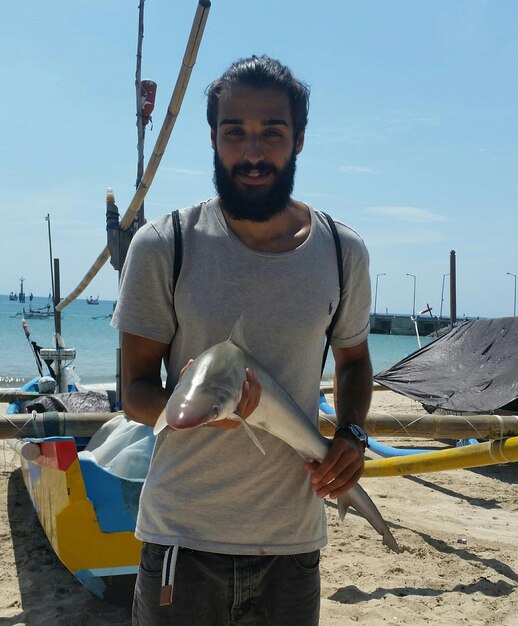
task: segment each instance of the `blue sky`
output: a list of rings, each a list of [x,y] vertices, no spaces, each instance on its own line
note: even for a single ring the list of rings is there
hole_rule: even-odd
[[[506,272],[518,274],[518,174],[518,4],[513,0],[441,0],[289,1],[213,0],[199,55],[175,129],[146,201],[147,220],[213,195],[212,158],[205,115],[204,87],[238,57],[264,53],[279,58],[312,87],[311,105],[305,147],[298,161],[295,196],[347,223],[362,235],[370,251],[373,288],[378,277],[377,312],[412,312],[414,274],[416,278],[416,310],[430,304],[436,314],[440,312],[443,276],[449,272],[450,249],[457,254],[457,315],[512,316],[514,278]],[[136,173],[135,74],[138,3],[119,0],[27,0],[3,6],[0,28],[0,51],[4,96],[0,105],[5,127],[0,135],[3,241],[0,250],[0,294],[17,289],[20,275],[26,278],[26,290],[45,296],[50,286],[46,215],[51,214],[54,255],[61,259],[61,289],[64,296],[75,287],[105,245],[105,191],[112,186],[122,214],[133,196]],[[197,3],[193,0],[146,0],[142,77],[158,82],[153,131],[146,133],[146,159],[150,156],[170,100]],[[118,276],[108,263],[84,294],[116,299]],[[450,312],[447,276],[442,313]]]

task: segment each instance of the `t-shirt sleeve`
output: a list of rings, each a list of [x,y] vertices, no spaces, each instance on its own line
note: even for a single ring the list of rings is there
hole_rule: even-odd
[[[172,271],[174,248],[173,239],[167,236],[167,229],[162,221],[161,226],[154,222],[148,223],[138,230],[132,239],[122,271],[117,304],[112,319],[112,325],[119,330],[165,343],[170,343],[176,331],[176,322],[174,316],[172,291]]]
[[[368,336],[370,329],[371,292],[369,270],[369,255],[363,240],[353,231],[338,223],[337,226],[341,241],[344,265],[344,289],[341,302],[341,309],[330,344],[340,348],[351,347],[362,343]]]

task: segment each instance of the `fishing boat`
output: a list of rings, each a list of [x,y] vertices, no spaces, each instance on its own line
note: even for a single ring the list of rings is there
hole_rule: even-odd
[[[54,311],[52,310],[50,305],[48,305],[37,309],[33,309],[30,305],[28,310],[23,307],[23,311],[22,316],[26,319],[48,319],[54,317]]]
[[[134,536],[139,497],[144,478],[133,479],[118,475],[99,464],[88,448],[93,424],[98,438],[104,435],[101,425],[112,416],[127,421],[121,413],[113,413],[105,405],[103,413],[99,413],[99,404],[91,404],[92,392],[86,392],[89,398],[93,421],[88,421],[88,414],[83,414],[83,420],[72,419],[68,413],[48,412],[41,414],[41,421],[34,418],[34,435],[10,441],[18,453],[24,481],[36,513],[51,545],[59,559],[77,580],[97,596],[115,604],[127,604],[131,598],[139,560],[141,544]],[[22,391],[34,393],[35,397],[27,402],[33,406],[42,401],[35,390],[40,379],[34,379]],[[85,393],[76,391],[67,395],[75,396],[80,404],[86,402]],[[9,413],[22,410],[18,401],[9,406]],[[49,397],[54,401],[59,400],[59,394]],[[68,434],[70,429],[76,434],[72,436]]]
[[[24,481],[39,520],[57,556],[78,581],[99,597],[120,604],[130,603],[142,545],[134,536],[139,497],[154,441],[151,428],[129,421],[120,410],[120,367],[117,372],[118,383],[114,401],[100,410],[97,404],[84,411],[85,392],[72,374],[72,349],[64,348],[61,333],[61,310],[79,296],[110,256],[113,267],[120,272],[131,236],[144,223],[143,200],[151,184],[177,118],[196,58],[210,7],[210,0],[199,0],[178,77],[161,130],[147,168],[143,169],[143,147],[144,131],[153,109],[156,84],[149,80],[141,80],[140,73],[144,1],[139,4],[139,40],[137,58],[137,115],[139,160],[136,192],[124,216],[120,219],[111,189],[106,197],[108,244],[79,286],[68,298],[62,299],[59,292],[59,260],[51,258],[50,219],[48,215],[55,330],[55,345],[47,349],[40,348],[31,338],[27,322],[23,319],[24,330],[39,371],[39,376],[12,395],[8,415],[0,419],[0,438],[7,439],[19,454]],[[87,298],[87,304],[99,305],[99,298]],[[70,402],[79,402],[80,407],[71,408]]]

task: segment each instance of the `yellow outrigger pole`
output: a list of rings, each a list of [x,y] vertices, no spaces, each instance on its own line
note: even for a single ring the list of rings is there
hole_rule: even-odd
[[[497,440],[450,449],[440,450],[412,455],[395,457],[378,460],[366,460],[363,477],[381,477],[410,475],[440,471],[472,468],[518,461],[518,437],[513,437],[503,440]]]
[[[211,4],[210,0],[199,0],[182,64],[164,121],[156,142],[152,155],[132,200],[119,225],[121,230],[127,230],[132,223],[151,185],[165,150],[182,104],[189,80],[195,63]],[[57,312],[61,311],[81,294],[110,257],[110,252],[107,244],[103,250],[75,289],[54,308]]]

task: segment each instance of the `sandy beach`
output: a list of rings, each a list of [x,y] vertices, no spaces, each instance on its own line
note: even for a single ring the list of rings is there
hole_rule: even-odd
[[[322,603],[320,625],[325,626],[352,624],[394,624],[416,626],[432,624],[453,626],[458,624],[518,626],[518,468],[516,463],[471,470],[459,470],[408,477],[365,479],[361,483],[376,503],[389,525],[401,548],[400,555],[389,552],[373,529],[360,517],[351,512],[340,525],[334,503],[327,502],[329,543],[322,553]],[[0,442],[0,624],[7,626],[75,625],[80,626],[115,626],[130,624],[129,611],[98,600],[82,587],[56,558],[40,526],[26,493],[17,459],[6,445]],[[418,404],[392,392],[375,393],[371,410],[423,413]],[[391,445],[410,446],[410,439],[385,439]],[[420,440],[418,445],[425,447],[443,446],[444,442]]]

